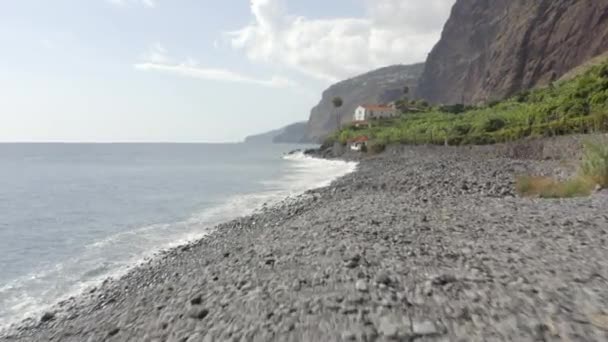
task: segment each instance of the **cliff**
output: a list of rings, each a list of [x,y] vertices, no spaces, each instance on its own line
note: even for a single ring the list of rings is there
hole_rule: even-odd
[[[311,110],[308,126],[308,140],[319,142],[335,129],[338,115],[342,124],[350,121],[356,107],[365,103],[385,103],[393,101],[403,96],[403,88],[408,85],[414,93],[418,78],[422,72],[424,64],[416,64],[412,65],[398,65],[382,68],[333,85],[323,93],[320,103]],[[345,104],[337,111],[333,109],[332,99],[337,96],[341,97]]]
[[[457,0],[450,17],[445,26],[440,40],[429,55],[425,69],[420,79],[417,95],[435,103],[474,103],[485,102],[511,95],[521,90],[548,84],[584,62],[608,50],[608,0]]]
[[[246,137],[244,141],[247,143],[263,144],[274,143],[311,143],[307,136],[307,130],[308,126],[307,122],[298,122],[282,128],[259,134],[253,135]]]

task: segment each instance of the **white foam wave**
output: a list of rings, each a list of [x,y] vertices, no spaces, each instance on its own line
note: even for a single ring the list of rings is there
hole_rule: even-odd
[[[287,168],[280,179],[263,182],[267,190],[255,193],[235,195],[219,205],[203,210],[180,222],[154,224],[113,235],[84,247],[82,254],[78,257],[47,270],[30,274],[14,280],[0,288],[0,330],[29,317],[33,317],[48,309],[62,300],[80,294],[86,289],[96,285],[109,277],[119,277],[159,252],[197,240],[206,236],[219,224],[234,218],[251,214],[265,206],[272,206],[287,198],[299,195],[308,190],[329,185],[332,181],[356,170],[357,163],[312,158],[301,153],[294,153],[283,157],[288,161]]]

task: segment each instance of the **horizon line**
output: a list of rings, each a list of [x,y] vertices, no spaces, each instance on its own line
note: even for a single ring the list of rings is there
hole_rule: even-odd
[[[184,142],[176,141],[0,141],[0,144],[235,144],[244,143],[244,139],[243,141],[237,141],[215,142],[193,141],[182,141]]]

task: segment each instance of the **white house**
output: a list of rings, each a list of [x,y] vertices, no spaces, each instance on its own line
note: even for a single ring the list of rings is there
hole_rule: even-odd
[[[356,151],[361,151],[365,149],[363,148],[367,148],[367,146],[369,139],[367,136],[361,136],[356,138],[349,141],[349,143],[351,150]]]
[[[390,118],[398,116],[398,111],[393,107],[385,105],[362,105],[356,108],[353,121],[365,121],[375,119]]]

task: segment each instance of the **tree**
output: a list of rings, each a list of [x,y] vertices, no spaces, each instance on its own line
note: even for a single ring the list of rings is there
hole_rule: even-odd
[[[408,96],[410,92],[410,90],[409,86],[404,86],[403,90],[403,94],[404,94],[402,98],[405,102],[409,101],[409,97]]]
[[[338,112],[338,109],[343,106],[343,101],[341,97],[334,97],[332,100],[332,105],[333,103],[334,110],[336,117],[337,126],[337,130],[340,130],[340,116]]]

